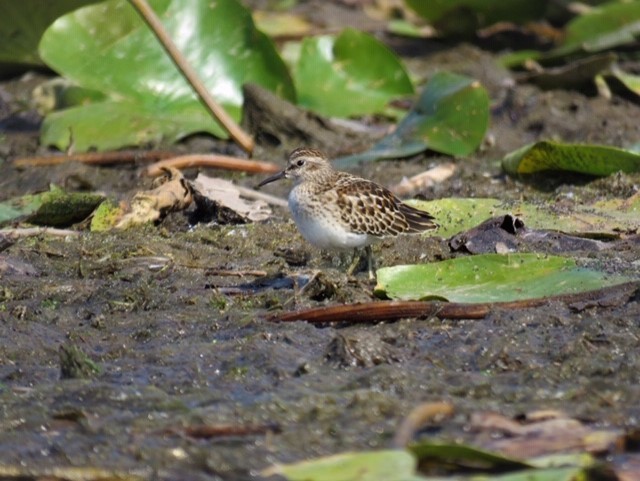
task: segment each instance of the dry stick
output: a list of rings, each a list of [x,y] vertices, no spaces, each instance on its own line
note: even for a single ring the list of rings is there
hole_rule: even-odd
[[[183,431],[188,437],[203,439],[208,439],[217,437],[240,436],[262,435],[271,432],[280,432],[281,428],[277,424],[254,425],[232,425],[223,424],[219,425],[200,425],[186,426]]]
[[[0,236],[5,236],[10,239],[15,239],[25,237],[30,237],[39,235],[66,236],[77,236],[81,234],[81,232],[72,230],[62,229],[47,227],[35,227],[31,228],[18,228],[0,229]]]
[[[225,277],[223,276],[240,277],[250,276],[259,277],[265,277],[268,275],[267,271],[257,270],[240,270],[236,271],[230,270],[217,270],[213,269],[205,271],[205,275],[210,276],[216,276]]]
[[[137,10],[151,29],[172,60],[186,79],[196,92],[202,102],[218,122],[243,149],[250,154],[253,150],[254,146],[254,140],[246,133],[242,129],[213,98],[208,91],[193,68],[181,53],[171,39],[157,16],[146,0],[130,0],[130,2]]]
[[[562,295],[508,302],[478,303],[456,303],[413,301],[384,301],[332,306],[287,313],[272,316],[267,319],[274,322],[306,321],[312,323],[319,323],[338,322],[351,324],[356,323],[369,323],[387,321],[395,321],[405,318],[426,318],[435,317],[439,319],[483,319],[493,310],[501,308],[510,310],[537,307],[553,302],[561,302],[567,304],[581,302],[595,302],[631,291],[640,288],[640,281],[633,281],[606,288],[576,294]]]
[[[124,150],[122,151],[94,152],[77,154],[27,157],[15,159],[12,164],[17,167],[58,165],[68,162],[75,161],[88,164],[102,165],[120,163],[129,163],[137,161],[154,161],[175,156],[176,153],[162,150],[141,151],[131,150]]]
[[[280,170],[278,166],[269,162],[257,160],[250,160],[233,157],[214,154],[190,154],[162,160],[147,167],[146,174],[153,177],[159,176],[163,173],[163,169],[170,167],[181,169],[192,167],[211,167],[257,173],[274,173]]]

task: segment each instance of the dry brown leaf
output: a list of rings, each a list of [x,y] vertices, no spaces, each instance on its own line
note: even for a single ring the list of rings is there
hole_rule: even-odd
[[[564,416],[559,412],[554,412],[552,418],[541,416],[541,420],[536,421],[537,417],[535,413],[529,419],[534,421],[520,422],[496,413],[474,413],[470,419],[471,427],[477,431],[490,433],[491,438],[481,443],[484,449],[496,451],[508,457],[527,458],[553,454],[584,451],[595,454],[608,452],[622,448],[624,441],[622,431],[613,429],[606,430],[596,429],[575,419]],[[506,436],[497,439],[493,438],[498,433]]]
[[[199,174],[192,185],[198,194],[223,207],[230,209],[245,219],[256,222],[265,220],[271,216],[272,212],[266,201],[260,199],[251,201],[242,198],[240,189],[230,181],[219,178],[214,178]]]

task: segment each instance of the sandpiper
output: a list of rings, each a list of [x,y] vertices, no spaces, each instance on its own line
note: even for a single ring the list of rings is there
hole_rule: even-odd
[[[258,188],[282,178],[293,179],[295,184],[288,197],[288,205],[296,225],[306,240],[323,249],[341,250],[365,248],[370,278],[374,280],[371,244],[379,239],[406,233],[417,233],[437,228],[432,216],[428,213],[405,204],[389,190],[373,182],[347,173],[334,170],[325,155],[316,149],[299,148],[291,152],[286,169],[260,182]],[[354,259],[346,274],[351,275],[360,262],[360,256],[354,255]]]

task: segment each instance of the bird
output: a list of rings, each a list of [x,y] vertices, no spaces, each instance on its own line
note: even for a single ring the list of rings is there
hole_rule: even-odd
[[[288,196],[288,207],[300,233],[310,243],[322,249],[335,250],[354,250],[354,258],[346,274],[352,276],[361,259],[357,250],[364,248],[370,279],[374,280],[371,244],[383,238],[432,230],[438,227],[431,214],[408,205],[386,188],[372,181],[334,169],[325,154],[316,149],[301,147],[291,151],[286,167],[280,172],[260,182],[258,188],[284,178],[293,180],[294,184]]]

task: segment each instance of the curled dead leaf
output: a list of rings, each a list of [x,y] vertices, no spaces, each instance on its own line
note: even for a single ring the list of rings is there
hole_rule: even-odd
[[[214,178],[199,174],[197,178],[191,184],[194,191],[194,198],[199,209],[203,209],[209,211],[213,209],[220,211],[214,216],[219,222],[221,217],[232,222],[238,222],[247,221],[256,222],[265,220],[271,216],[271,210],[267,202],[261,199],[251,201],[241,197],[241,190],[230,181],[219,178]]]
[[[613,429],[602,430],[556,412],[553,417],[542,417],[538,420],[535,415],[521,422],[496,413],[477,412],[473,414],[470,419],[472,429],[490,434],[491,438],[483,444],[483,448],[499,452],[506,456],[528,458],[558,453],[587,451],[596,454],[608,452],[622,447],[624,434],[621,430]],[[496,439],[498,433],[503,436]]]
[[[185,179],[180,171],[174,168],[165,168],[164,175],[154,180],[153,190],[137,192],[130,203],[130,209],[114,227],[121,229],[125,229],[135,225],[156,221],[170,212],[186,209],[193,202],[193,193],[189,182]]]

